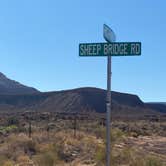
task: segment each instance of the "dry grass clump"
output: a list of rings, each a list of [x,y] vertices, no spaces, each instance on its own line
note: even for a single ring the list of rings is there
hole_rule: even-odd
[[[48,149],[48,150],[44,152],[33,157],[33,160],[36,166],[54,166],[58,164],[62,163],[62,161],[60,161],[58,157],[56,152],[51,149]]]
[[[8,160],[4,162],[3,166],[13,166],[15,164],[13,163],[15,162],[11,161]]]
[[[6,138],[6,142],[5,143],[1,145],[0,152],[0,156],[4,156],[1,158],[5,158],[9,160],[16,161],[17,161],[17,159],[21,156],[27,155],[30,156],[34,155],[36,152],[36,142],[35,142],[31,139],[26,136],[25,134],[21,134],[17,135],[15,134],[11,134],[10,136]]]
[[[59,132],[55,137],[56,142],[53,145],[54,147],[57,151],[58,155],[60,158],[62,160],[66,162],[71,162],[75,160],[76,158],[80,158],[80,160],[85,160],[92,161],[93,159],[97,144],[97,141],[95,137],[89,135],[85,135],[85,133],[81,132],[78,133],[75,139],[71,133],[72,132],[66,133]]]
[[[145,162],[145,166],[163,166],[166,164],[162,163],[162,161],[157,158],[153,156],[148,156],[147,158],[146,156]]]
[[[24,155],[20,156],[17,158],[17,163],[20,163],[16,165],[20,166],[34,166],[34,162],[29,158],[30,157],[26,155],[22,156]]]
[[[113,162],[113,165],[115,166],[120,165],[137,166],[164,166],[164,162],[163,164],[162,161],[158,158],[152,155],[147,154],[143,153],[136,149],[130,147],[127,147],[123,148],[123,149],[119,151],[119,150],[114,149],[114,151],[111,157]]]
[[[5,162],[6,161],[9,159],[4,155],[2,153],[0,156],[0,165],[3,165]]]

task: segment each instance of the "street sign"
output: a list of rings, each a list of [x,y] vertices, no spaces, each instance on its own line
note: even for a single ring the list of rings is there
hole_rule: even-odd
[[[111,66],[112,56],[134,56],[141,55],[141,42],[114,42],[116,41],[116,37],[115,34],[112,29],[108,26],[104,24],[103,29],[103,36],[107,43],[83,43],[79,44],[79,56],[85,57],[94,56],[107,56],[107,88],[106,107],[107,111],[106,112],[106,166],[108,166],[112,165],[111,158],[110,159],[111,149],[111,136],[110,138],[111,132],[111,104],[112,106],[111,97],[111,74],[112,76]]]
[[[105,24],[103,26],[103,33],[104,39],[108,42],[115,42],[116,38],[115,34],[111,28]]]
[[[141,55],[141,42],[114,42],[112,43],[83,43],[79,44],[79,56],[128,56]]]

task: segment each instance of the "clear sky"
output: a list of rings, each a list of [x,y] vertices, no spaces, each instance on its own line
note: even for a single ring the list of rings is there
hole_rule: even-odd
[[[13,0],[0,1],[0,71],[11,78],[29,86],[33,86],[42,91],[50,91],[89,86],[102,88],[106,88],[106,67],[107,57],[79,57],[78,52],[79,43],[83,42],[104,42],[103,35],[103,24],[105,23],[113,29],[117,37],[117,42],[138,41],[142,41],[142,55],[138,57],[113,57],[112,70],[112,90],[136,94],[144,101],[166,101],[166,9],[166,0],[160,0],[155,1],[149,0],[74,0]]]

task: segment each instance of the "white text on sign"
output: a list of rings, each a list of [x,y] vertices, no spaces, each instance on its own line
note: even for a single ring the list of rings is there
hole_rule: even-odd
[[[141,55],[141,43],[139,42],[117,42],[115,43],[90,43],[80,44],[79,47],[79,55],[82,56],[126,56],[137,55]]]

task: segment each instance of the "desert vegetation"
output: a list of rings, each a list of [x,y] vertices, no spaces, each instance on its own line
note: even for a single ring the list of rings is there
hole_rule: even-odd
[[[104,119],[102,118],[91,116],[85,118],[74,114],[71,116],[59,115],[51,113],[38,113],[26,112],[25,114],[21,113],[6,115],[5,114],[1,115],[0,128],[0,166],[104,166],[106,157],[105,154],[105,135],[106,135]],[[111,138],[112,148],[111,159],[114,166],[162,166],[166,165],[166,136],[164,131],[166,131],[166,122],[162,121],[140,120],[134,121],[114,120],[112,123]]]

